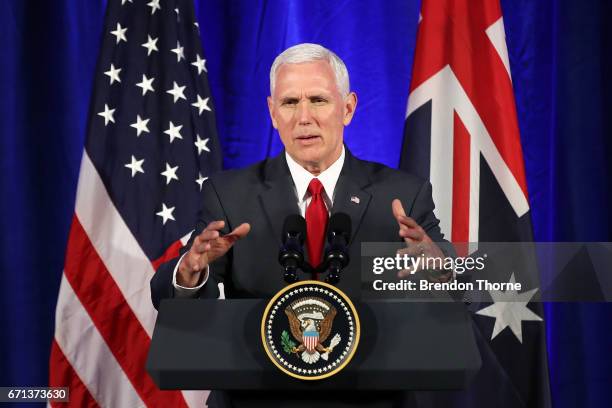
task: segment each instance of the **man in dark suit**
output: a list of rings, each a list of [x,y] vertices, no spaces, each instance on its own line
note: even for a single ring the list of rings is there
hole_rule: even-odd
[[[353,297],[358,297],[361,290],[360,243],[369,241],[390,242],[404,240],[409,243],[416,243],[427,256],[444,256],[434,243],[443,240],[435,215],[429,182],[379,164],[359,160],[350,153],[343,143],[343,129],[351,122],[357,103],[356,93],[350,92],[348,73],[344,64],[334,53],[316,44],[302,44],[288,49],[277,57],[271,69],[270,80],[271,93],[268,104],[273,125],[279,133],[286,150],[278,156],[244,169],[224,172],[213,176],[204,184],[202,210],[196,229],[181,256],[160,266],[151,283],[153,302],[157,308],[161,299],[175,297],[219,297],[217,282],[223,282],[226,298],[255,297],[269,297],[285,285],[282,269],[277,261],[283,221],[290,214],[302,214],[307,220],[307,256],[311,263],[318,264],[323,250],[325,224],[330,213],[343,212],[348,214],[353,222],[349,249],[352,262],[344,271],[338,287]]]

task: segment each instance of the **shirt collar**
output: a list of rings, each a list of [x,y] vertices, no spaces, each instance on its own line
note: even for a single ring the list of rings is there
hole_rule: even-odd
[[[330,201],[333,201],[333,194],[343,166],[345,158],[345,149],[343,145],[340,157],[328,168],[315,177],[300,165],[286,152],[285,153],[287,163],[295,186],[298,198],[300,201],[306,198],[307,189],[310,182],[313,178],[318,178],[322,184],[326,194]]]

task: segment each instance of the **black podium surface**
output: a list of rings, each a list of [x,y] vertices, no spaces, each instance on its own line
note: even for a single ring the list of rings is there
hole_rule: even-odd
[[[288,390],[339,389],[413,390],[464,389],[480,367],[481,361],[473,335],[469,316],[462,303],[421,303],[394,301],[354,302],[361,321],[361,338],[357,351],[352,360],[341,372],[329,378],[313,381],[303,381],[288,376],[275,367],[265,354],[260,335],[261,318],[267,302],[263,300],[170,299],[162,301],[147,361],[147,370],[160,389]]]

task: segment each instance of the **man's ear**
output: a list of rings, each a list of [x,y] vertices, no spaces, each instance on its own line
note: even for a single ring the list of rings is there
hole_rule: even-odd
[[[271,119],[273,126],[276,129],[278,129],[277,122],[275,118],[274,111],[274,103],[271,96],[268,96],[267,99],[267,103]]]
[[[344,100],[344,112],[343,123],[345,126],[349,125],[352,120],[357,104],[357,96],[355,92],[351,92]]]

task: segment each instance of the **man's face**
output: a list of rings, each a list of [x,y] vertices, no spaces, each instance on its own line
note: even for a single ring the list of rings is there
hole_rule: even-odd
[[[354,92],[343,98],[337,88],[333,71],[329,63],[324,60],[295,64],[284,64],[277,70],[274,94],[267,99],[273,125],[278,131],[287,152],[295,161],[314,174],[318,174],[326,169],[338,159],[342,151],[344,126],[350,124],[357,102]]]

